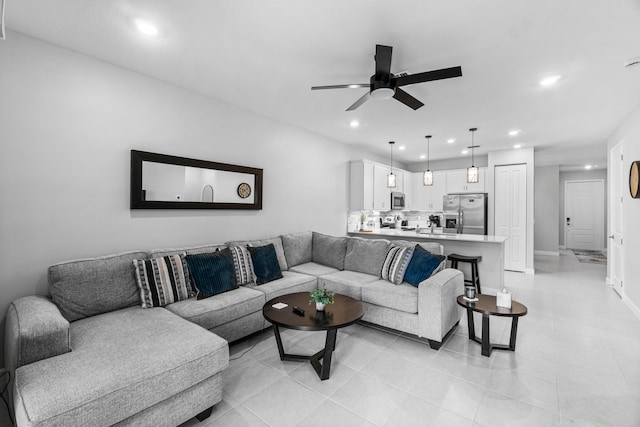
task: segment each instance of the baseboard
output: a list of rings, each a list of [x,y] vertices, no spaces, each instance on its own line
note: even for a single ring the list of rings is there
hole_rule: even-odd
[[[560,256],[559,251],[548,251],[534,250],[534,254],[537,255],[541,255],[556,256]]]
[[[623,294],[622,296],[622,300],[637,318],[640,319],[640,308],[637,307],[627,296]]]

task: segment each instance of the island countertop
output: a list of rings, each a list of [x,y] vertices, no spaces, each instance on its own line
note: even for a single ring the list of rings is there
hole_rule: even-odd
[[[384,228],[378,230],[368,231],[349,231],[347,234],[351,236],[358,236],[362,237],[369,236],[377,236],[381,238],[400,238],[410,240],[428,240],[449,241],[489,243],[496,243],[501,244],[505,242],[507,237],[503,236],[485,235],[463,234],[446,233],[438,232],[432,234],[428,233],[416,233],[415,230],[403,230]]]

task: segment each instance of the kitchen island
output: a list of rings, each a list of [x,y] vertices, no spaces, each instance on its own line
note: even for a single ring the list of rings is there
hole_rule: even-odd
[[[390,240],[405,240],[419,242],[428,241],[442,243],[446,256],[453,253],[470,256],[482,256],[482,260],[478,264],[479,273],[482,289],[490,288],[494,291],[484,292],[493,294],[504,286],[504,246],[507,238],[503,236],[493,236],[462,234],[454,234],[438,232],[432,234],[428,232],[424,233],[418,233],[414,230],[405,230],[381,228],[370,232],[362,231],[349,231],[347,235],[368,238],[380,238]],[[459,269],[463,271],[466,279],[470,279],[470,265],[466,263],[459,263]]]

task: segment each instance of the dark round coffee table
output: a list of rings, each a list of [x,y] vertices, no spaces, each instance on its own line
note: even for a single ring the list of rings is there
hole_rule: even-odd
[[[482,344],[482,355],[489,357],[493,349],[515,351],[518,318],[527,314],[527,307],[516,301],[512,301],[511,308],[500,307],[496,306],[496,297],[491,295],[477,294],[478,302],[470,302],[464,299],[464,295],[457,296],[457,303],[466,309],[467,313],[469,339]],[[489,317],[492,316],[512,317],[510,341],[509,345],[493,344],[490,343],[490,338]],[[476,336],[473,316],[473,312],[477,312],[482,314],[482,338],[480,339]]]
[[[335,348],[337,330],[355,323],[363,317],[364,309],[361,302],[347,296],[336,294],[334,304],[327,305],[324,311],[316,311],[315,305],[309,305],[310,292],[299,292],[280,296],[267,301],[263,307],[263,314],[266,320],[272,324],[281,360],[309,360],[321,380],[329,379],[332,354]],[[285,353],[280,334],[279,327],[308,331],[327,331],[324,349],[311,356],[290,354]],[[293,307],[298,307],[304,310],[304,315],[300,316],[293,312]],[[272,307],[278,303],[285,303],[287,307],[279,309]]]

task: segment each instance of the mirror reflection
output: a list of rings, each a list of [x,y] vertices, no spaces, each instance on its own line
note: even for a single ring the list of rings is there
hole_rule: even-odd
[[[236,203],[253,204],[255,200],[255,176],[251,174],[174,165],[144,161],[142,167],[142,188],[145,201],[203,202],[208,203]],[[242,187],[243,192],[238,189],[243,184],[248,184]]]

